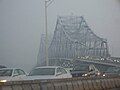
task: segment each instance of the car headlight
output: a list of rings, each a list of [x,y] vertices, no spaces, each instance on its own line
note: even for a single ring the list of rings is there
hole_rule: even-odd
[[[104,73],[103,76],[106,76]]]
[[[87,76],[89,74],[84,74],[81,76]]]
[[[7,80],[0,80],[0,82],[7,82]]]
[[[98,72],[97,75],[100,75],[100,72]]]

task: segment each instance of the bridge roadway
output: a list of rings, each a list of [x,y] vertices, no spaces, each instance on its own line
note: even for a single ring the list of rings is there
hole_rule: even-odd
[[[101,64],[105,65],[109,65],[113,66],[120,67],[120,63],[111,61],[109,60],[90,60],[84,59],[82,60],[78,59],[78,60],[86,62],[91,62]]]
[[[115,66],[120,67],[120,62],[116,62],[111,60],[103,60],[89,59],[75,59],[75,60],[67,58],[59,58],[59,60],[61,60],[62,61],[63,59],[63,62],[67,61],[72,62],[77,61],[81,61],[90,63],[94,63],[106,65]],[[52,59],[55,64],[57,59],[58,61],[58,59],[54,58],[50,58],[51,61]]]
[[[120,76],[116,77],[82,77],[72,78],[62,79],[46,80],[38,80],[30,81],[32,80],[24,81],[13,81],[4,83],[0,83],[0,90],[120,90]]]

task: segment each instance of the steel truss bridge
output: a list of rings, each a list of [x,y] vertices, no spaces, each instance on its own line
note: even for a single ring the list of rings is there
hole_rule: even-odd
[[[48,52],[49,64],[50,65],[56,65],[67,66],[69,67],[73,65],[74,60],[79,59],[79,60],[86,59],[92,60],[93,59],[97,59],[101,60],[102,58],[105,59],[109,57],[110,57],[109,51],[108,49],[107,40],[96,35],[90,28],[87,24],[83,16],[59,16],[57,19],[56,25],[53,37],[49,44]],[[42,35],[39,51],[38,58],[37,66],[41,66],[45,65],[46,62],[45,57],[45,35]]]

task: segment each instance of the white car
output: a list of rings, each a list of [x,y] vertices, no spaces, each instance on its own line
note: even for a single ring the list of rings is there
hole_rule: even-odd
[[[67,78],[71,78],[72,76],[69,71],[68,71],[62,67],[58,66],[43,66],[41,67],[37,67],[31,71],[27,77],[27,80],[31,80],[44,79],[54,79]]]
[[[4,69],[0,69],[0,82],[14,81],[18,80],[22,80],[23,77],[26,76],[26,72],[21,69],[15,68],[2,68]]]

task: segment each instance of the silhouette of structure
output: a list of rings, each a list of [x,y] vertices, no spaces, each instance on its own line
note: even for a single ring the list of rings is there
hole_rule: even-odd
[[[105,59],[109,57],[110,57],[110,55],[108,49],[107,40],[99,37],[93,32],[87,24],[85,20],[82,16],[59,16],[57,19],[56,25],[53,37],[48,49],[48,53],[49,63],[51,65],[61,65],[65,64],[68,66],[69,63],[70,65],[72,61],[76,59],[101,59],[101,58]],[[45,37],[42,35],[41,41],[40,48],[38,56],[38,66],[45,65]],[[67,61],[67,64],[66,63]],[[60,64],[61,63],[63,64]]]

